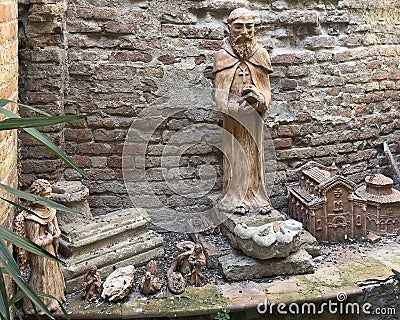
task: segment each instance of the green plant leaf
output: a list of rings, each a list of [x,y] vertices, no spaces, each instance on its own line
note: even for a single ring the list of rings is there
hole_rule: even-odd
[[[6,99],[2,98],[0,100],[0,108],[3,107],[9,103],[13,103],[18,105],[19,106],[30,110],[43,115],[46,116],[50,116],[50,114],[46,113],[46,112],[34,107],[20,103]]]
[[[70,320],[70,318],[66,310],[58,299],[51,295],[40,292],[36,292],[38,296],[42,298],[44,297],[56,300],[59,304],[66,320]],[[27,295],[22,291],[21,291],[17,293],[8,301],[9,306],[11,306],[13,305],[25,297]]]
[[[56,300],[59,304],[66,320],[70,320],[70,318],[66,310],[63,306],[61,301],[60,301],[52,295],[40,292],[37,292],[38,296],[40,297],[44,297]]]
[[[59,116],[41,117],[19,118],[12,118],[6,119],[0,122],[0,131],[5,130],[20,129],[34,127],[42,127],[57,124],[69,122],[79,120],[86,117],[82,115],[66,115],[64,116]]]
[[[0,269],[0,311],[1,319],[10,319],[9,306],[7,302],[8,300],[7,292],[6,291],[4,277],[3,278],[3,273]]]
[[[37,311],[35,304],[32,303],[32,302],[31,300],[32,306],[34,310],[34,313],[37,320],[41,320],[41,319]]]
[[[25,297],[27,295],[22,291],[20,291],[18,292],[12,296],[12,298],[8,301],[8,305],[11,306],[13,305]]]
[[[30,214],[38,216],[37,215],[36,213],[21,205],[15,202],[9,200],[5,198],[0,198],[1,199],[8,203],[9,203],[18,208]]]
[[[14,233],[3,226],[0,225],[0,239],[3,239],[17,246],[35,254],[43,256],[53,261],[66,265],[65,262],[64,262],[48,252],[41,247],[26,238],[20,236]]]
[[[29,134],[32,138],[36,140],[40,143],[56,156],[62,160],[67,164],[74,169],[79,173],[85,178],[87,179],[86,174],[73,162],[68,155],[67,155],[62,151],[50,140],[36,129],[34,128],[22,128],[25,132]],[[5,109],[2,104],[0,99],[0,113],[4,115],[10,119],[16,119],[13,121],[22,121],[26,120],[15,113],[9,110]],[[7,121],[3,120],[0,122]],[[76,116],[79,117],[81,116]]]
[[[66,163],[67,164],[74,169],[85,178],[88,179],[88,178],[84,172],[71,160],[71,158],[62,151],[51,141],[36,129],[34,128],[24,128],[23,130],[31,136],[31,137],[39,142],[44,146],[51,152]]]
[[[72,214],[80,214],[80,213],[65,206],[53,201],[40,196],[31,194],[11,187],[4,184],[0,183],[0,188],[5,190],[10,193],[18,197],[31,202],[39,204]]]
[[[2,261],[4,268],[7,272],[13,279],[22,291],[25,292],[29,299],[45,313],[49,318],[54,319],[51,313],[47,308],[42,301],[35,292],[25,281],[22,277],[20,273],[19,268],[9,251],[7,247],[2,239],[0,239],[0,261]]]

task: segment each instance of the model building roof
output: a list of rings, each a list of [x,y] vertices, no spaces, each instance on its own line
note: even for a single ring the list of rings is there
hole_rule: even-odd
[[[327,171],[316,167],[312,167],[303,171],[304,175],[308,176],[309,177],[319,184],[323,183],[324,182],[330,178],[330,173]]]
[[[288,187],[288,188],[292,193],[296,195],[296,198],[309,205],[315,205],[324,201],[319,197],[310,193],[305,189],[299,186],[290,186],[292,187]]]
[[[400,191],[392,188],[393,184],[393,180],[390,178],[378,172],[378,173],[366,177],[365,180],[366,184],[358,188],[355,192],[357,196],[365,199],[369,201],[382,204],[387,203],[391,203],[400,202]]]
[[[364,185],[355,190],[355,194],[359,197],[366,200],[373,202],[382,204],[387,203],[391,203],[400,202],[400,191],[394,189],[393,188],[389,194],[378,195],[374,194],[368,192],[365,185]]]
[[[365,177],[365,182],[368,184],[376,185],[377,186],[392,186],[393,184],[393,180],[390,178],[382,174],[378,173],[373,175]]]

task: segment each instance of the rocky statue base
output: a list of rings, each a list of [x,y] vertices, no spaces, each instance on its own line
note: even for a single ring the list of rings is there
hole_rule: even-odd
[[[59,226],[63,226],[70,223],[82,221],[87,218],[91,218],[92,216],[88,202],[89,189],[85,186],[79,181],[61,181],[52,185],[53,192],[52,197],[53,200],[66,206],[80,213],[82,216],[63,212],[57,212]]]
[[[152,231],[148,230],[149,220],[146,211],[141,209],[130,208],[113,212],[106,215],[88,218],[83,221],[70,223],[65,225],[61,228],[62,232],[60,243],[60,253],[67,265],[62,269],[66,283],[66,291],[70,293],[81,289],[83,278],[92,265],[96,265],[101,276],[104,279],[109,275],[117,268],[124,267],[128,265],[143,265],[152,259],[164,256],[163,238]]]
[[[320,249],[317,240],[307,232],[303,230],[301,223],[293,220],[285,220],[284,216],[275,209],[269,215],[246,215],[244,216],[232,215],[221,225],[221,230],[233,248],[239,251],[219,258],[219,267],[224,277],[229,281],[236,281],[260,278],[270,276],[304,274],[313,272],[313,256],[319,255]]]

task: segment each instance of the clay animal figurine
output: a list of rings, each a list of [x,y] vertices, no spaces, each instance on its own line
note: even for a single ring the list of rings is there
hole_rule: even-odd
[[[101,291],[101,277],[99,273],[96,266],[92,266],[85,276],[84,278],[82,294],[82,299],[85,300],[90,303],[94,302],[100,295]]]
[[[188,253],[192,252],[191,245],[195,243],[189,242],[180,242],[177,246],[180,253],[177,258],[172,264],[170,268],[167,271],[168,289],[174,294],[180,294],[184,292],[186,287],[186,282],[181,272],[183,272],[181,269],[184,261],[187,260]],[[188,270],[189,272],[189,267]]]
[[[204,276],[202,272],[203,266],[207,265],[206,264],[206,258],[203,251],[201,244],[196,244],[191,254],[188,258],[188,261],[190,269],[191,276],[190,280],[190,284],[197,286],[201,286]]]
[[[180,272],[176,271],[176,262],[174,262],[168,270],[167,272],[168,286],[169,290],[174,294],[181,294],[185,291],[186,285],[185,279],[184,278]]]
[[[164,282],[157,277],[156,276],[157,270],[157,266],[154,260],[152,260],[147,264],[146,268],[147,270],[144,276],[142,277],[140,287],[140,292],[146,295],[154,294],[156,292],[160,290]]]
[[[195,243],[191,241],[184,241],[177,243],[177,247],[179,254],[176,260],[177,262],[177,268],[178,266],[180,272],[184,275],[190,274],[190,267],[188,262],[188,258],[193,251],[194,249]]]

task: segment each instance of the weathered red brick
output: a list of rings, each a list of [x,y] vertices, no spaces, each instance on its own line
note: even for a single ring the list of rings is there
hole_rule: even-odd
[[[172,64],[179,63],[181,60],[181,58],[173,57],[169,55],[164,55],[157,58],[157,59],[161,62],[166,65],[170,65]]]
[[[107,166],[110,168],[121,168],[122,166],[122,156],[112,156],[107,159]],[[126,156],[124,159],[124,163],[126,168],[134,168],[134,158],[130,156]]]
[[[316,37],[311,37],[305,40],[304,43],[304,47],[307,49],[312,49],[310,50],[325,48],[334,48],[336,44],[336,40],[335,37],[329,36],[314,36]]]
[[[295,57],[294,62],[296,64],[301,64],[305,63],[310,64],[308,63],[313,63],[316,61],[315,54],[313,51],[308,51],[308,50],[306,51],[300,51],[295,53]]]
[[[344,46],[351,47],[360,46],[362,43],[362,37],[360,36],[344,36],[340,38],[340,44]]]
[[[309,75],[310,69],[311,68],[300,66],[289,66],[287,70],[287,75],[290,77],[300,77]]]
[[[274,139],[273,142],[276,149],[281,149],[288,148],[292,147],[292,139],[290,138],[281,138],[279,139]]]
[[[64,132],[64,138],[69,141],[91,141],[92,139],[92,130],[90,129],[65,129]]]
[[[388,78],[388,72],[384,71],[378,71],[374,72],[371,76],[371,79],[374,80],[383,80]]]
[[[271,56],[271,62],[273,65],[276,64],[281,64],[285,65],[292,64],[294,60],[294,54],[277,54],[279,55],[275,55]]]
[[[94,137],[94,141],[99,142],[106,142],[121,141],[125,141],[127,133],[127,130],[111,130],[99,129],[94,131],[93,135]]]
[[[198,55],[200,56],[196,56],[195,59],[195,64],[198,65],[202,64],[204,63],[206,59],[205,55]]]
[[[318,12],[314,11],[288,10],[290,11],[285,11],[284,13],[279,16],[279,20],[281,23],[288,24],[318,24],[318,16],[319,18]]]
[[[377,69],[382,67],[382,61],[378,60],[372,60],[374,61],[370,61],[367,65],[366,68],[369,69]]]
[[[388,79],[393,80],[400,80],[400,72],[391,72],[393,73],[389,73]]]
[[[296,89],[297,85],[297,81],[296,80],[288,79],[282,79],[280,82],[280,86],[282,90],[292,90]]]
[[[278,128],[278,135],[281,137],[290,137],[297,136],[300,132],[300,126],[298,125],[292,124],[294,125],[280,125]]]
[[[198,47],[198,48],[204,50],[217,51],[221,48],[222,42],[221,40],[204,40]]]
[[[150,54],[142,52],[122,51],[116,51],[118,52],[114,52],[109,56],[110,61],[116,61],[121,62],[126,61],[130,61],[134,62],[139,61],[147,63],[152,61],[153,57]]]
[[[343,51],[345,52],[340,52],[335,54],[334,57],[335,60],[339,62],[341,62],[351,60],[352,56],[351,51]]]

